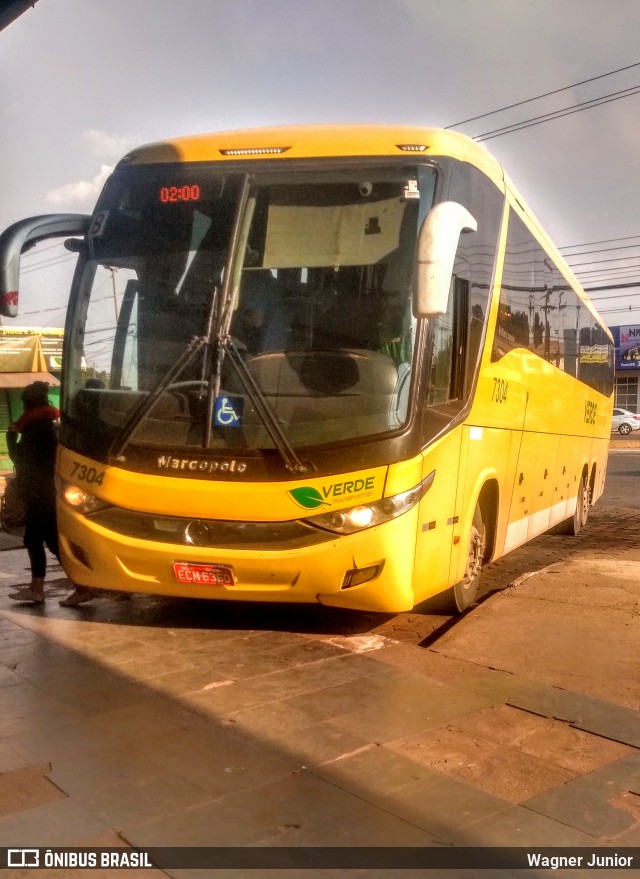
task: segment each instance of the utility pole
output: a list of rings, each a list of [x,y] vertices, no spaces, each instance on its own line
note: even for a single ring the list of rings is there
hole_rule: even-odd
[[[543,297],[545,303],[541,309],[544,313],[545,317],[544,336],[544,356],[546,360],[550,361],[550,338],[551,330],[549,318],[549,312],[557,309],[555,305],[550,305],[549,301],[553,293],[553,290],[546,287]]]
[[[116,289],[115,276],[116,269],[111,266],[105,266],[111,273],[112,288],[115,314],[116,322],[117,324],[118,320],[119,314],[118,312],[117,293]]]

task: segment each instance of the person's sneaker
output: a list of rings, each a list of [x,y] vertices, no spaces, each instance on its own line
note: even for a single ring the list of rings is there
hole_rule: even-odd
[[[86,603],[92,600],[94,596],[92,590],[87,588],[76,588],[71,594],[64,599],[60,600],[59,604],[63,607],[75,607],[84,603]]]
[[[18,602],[26,602],[36,604],[44,603],[45,599],[44,594],[35,591],[28,587],[21,589],[14,593],[9,593],[9,598]]]

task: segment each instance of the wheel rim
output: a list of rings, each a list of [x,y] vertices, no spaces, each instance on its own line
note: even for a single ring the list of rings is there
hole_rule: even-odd
[[[473,524],[470,536],[468,561],[467,568],[467,581],[465,586],[472,584],[479,575],[481,571],[484,553],[484,536]]]
[[[581,503],[581,508],[580,512],[581,518],[581,525],[584,526],[587,522],[590,506],[590,487],[585,478],[583,485]]]
[[[581,481],[578,493],[574,523],[575,521],[574,533],[576,533],[587,523],[590,507],[590,497],[591,499],[590,486],[585,476]]]

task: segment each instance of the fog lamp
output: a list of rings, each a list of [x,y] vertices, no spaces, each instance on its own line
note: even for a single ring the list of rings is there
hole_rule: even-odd
[[[347,589],[371,580],[375,578],[378,574],[380,567],[379,565],[375,565],[357,569],[359,568],[352,569],[346,572],[343,581],[341,588],[343,589]]]

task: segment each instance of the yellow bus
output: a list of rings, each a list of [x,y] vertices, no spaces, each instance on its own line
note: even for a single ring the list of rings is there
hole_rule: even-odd
[[[140,147],[120,160],[91,215],[47,215],[19,221],[0,236],[1,305],[4,316],[17,316],[20,252],[41,240],[59,235],[78,257],[65,326],[61,435],[57,469],[63,565],[72,582],[101,589],[216,599],[316,603],[389,613],[406,610],[439,593],[460,611],[475,601],[482,566],[552,527],[575,534],[603,489],[612,410],[613,341],[584,292],[495,159],[483,147],[455,132],[412,127],[300,126],[199,135]]]

